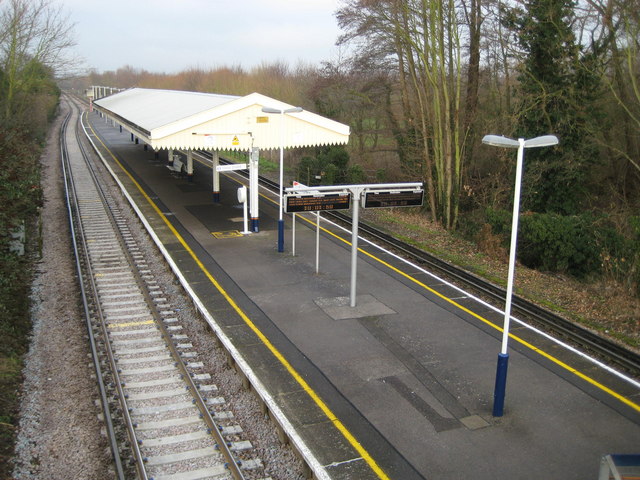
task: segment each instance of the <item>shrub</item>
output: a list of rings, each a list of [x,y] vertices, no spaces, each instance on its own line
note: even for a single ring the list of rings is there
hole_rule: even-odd
[[[20,224],[31,225],[38,212],[38,207],[42,206],[42,194],[39,183],[40,173],[37,150],[29,145],[29,136],[16,129],[0,129],[0,160],[2,167],[0,171],[0,204],[4,205],[0,213],[0,333],[5,341],[0,346],[0,355],[8,355],[16,351],[23,353],[26,340],[24,336],[28,318],[28,294],[30,277],[29,256],[18,256],[10,250],[10,232]]]
[[[499,210],[488,208],[485,213],[486,215],[486,221],[491,227],[493,234],[501,236],[505,239],[507,245],[508,245],[512,221],[512,212],[505,210]]]
[[[349,156],[344,147],[340,146],[319,147],[316,157],[310,156],[306,156],[300,159],[297,169],[297,177],[301,182],[311,186],[316,185],[329,185],[349,183],[346,179],[352,174],[351,168],[347,167]]]
[[[349,184],[360,184],[365,182],[366,176],[363,168],[360,165],[356,164],[351,166],[347,169],[346,182]]]
[[[530,267],[550,271],[568,273],[579,278],[584,277],[599,270],[599,249],[592,220],[589,215],[577,215],[565,216],[557,214],[527,214],[521,216],[518,243],[518,257],[523,264]]]
[[[623,225],[617,227],[613,222],[608,222],[606,218],[598,222],[597,234],[598,242],[601,247],[600,258],[602,270],[607,277],[624,286],[631,294],[640,295],[640,216],[632,216],[627,218]]]
[[[600,253],[603,247],[603,243],[598,235],[593,216],[589,214],[565,216],[559,214],[527,212],[520,214],[517,252],[518,260],[528,267],[546,271],[566,273],[581,278],[600,270]],[[505,210],[488,209],[486,213],[486,223],[492,228],[480,230],[480,235],[489,231],[500,238],[503,247],[508,251],[510,242],[512,219],[512,213]],[[614,238],[613,232],[608,231],[608,235]]]

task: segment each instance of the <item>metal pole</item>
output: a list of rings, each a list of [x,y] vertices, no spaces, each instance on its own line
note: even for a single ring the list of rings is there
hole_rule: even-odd
[[[280,116],[280,157],[279,161],[280,165],[279,176],[279,209],[278,232],[278,252],[284,252],[284,231],[283,208],[283,161],[284,139],[284,111],[281,111]]]
[[[248,202],[247,187],[243,185],[243,186],[238,189],[238,199],[243,205],[243,223],[244,229],[242,233],[246,235],[252,233],[248,228]]]
[[[259,197],[258,190],[258,171],[259,149],[256,147],[252,147],[250,154],[249,164],[250,182],[250,203],[251,231],[255,233],[259,233],[259,208],[258,201]]]
[[[357,256],[358,246],[358,226],[359,218],[360,190],[354,189],[353,192],[352,217],[352,238],[351,261],[351,280],[350,303],[350,307],[355,307],[356,303]]]
[[[501,351],[498,356],[494,396],[493,417],[502,417],[504,410],[504,402],[506,391],[506,382],[509,356],[508,351],[508,345],[511,305],[515,270],[516,251],[520,201],[521,182],[525,140],[521,138],[518,139],[519,145],[517,155],[516,176],[515,183],[511,238],[505,310]]]
[[[293,213],[292,216],[292,256],[295,256],[296,250],[296,213]]]
[[[319,272],[319,248],[320,242],[319,244],[320,236],[320,213],[319,211],[315,213],[317,218],[316,227],[316,259],[315,257],[316,263],[316,274],[320,273]]]

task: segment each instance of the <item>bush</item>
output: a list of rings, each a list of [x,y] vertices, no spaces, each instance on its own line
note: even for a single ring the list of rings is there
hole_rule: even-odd
[[[42,195],[39,183],[40,173],[39,156],[35,137],[28,132],[0,124],[0,203],[3,207],[0,211],[0,339],[0,423],[0,478],[6,478],[10,475],[9,462],[3,461],[11,455],[18,409],[18,393],[21,381],[22,356],[27,352],[31,326],[29,297],[34,258],[31,248],[35,244],[29,237],[35,238],[34,225],[38,211],[38,207],[42,205]],[[19,255],[11,251],[11,238],[9,233],[23,224],[26,228],[26,255]]]
[[[346,180],[347,184],[360,184],[365,182],[366,176],[364,170],[361,166],[356,164],[351,166],[347,169]]]
[[[602,270],[607,277],[624,286],[632,294],[636,295],[640,294],[640,216],[632,216],[627,218],[623,225],[617,227],[605,219],[598,224],[598,240],[601,247],[600,257]],[[619,230],[623,230],[622,234]]]
[[[581,278],[600,271],[600,254],[604,245],[602,238],[595,226],[593,216],[589,214],[566,216],[555,214],[526,212],[520,215],[517,252],[518,260],[528,267],[546,271],[566,273]],[[486,223],[490,225],[492,234],[499,236],[505,249],[509,249],[512,221],[512,213],[508,211],[490,209],[486,212]],[[609,237],[614,238],[614,232],[608,231]]]
[[[518,257],[522,263],[528,267],[550,271],[568,273],[576,277],[581,278],[598,271],[600,266],[599,257],[600,252],[592,220],[589,215],[580,215],[564,216],[557,214],[527,214],[521,216],[518,243]]]
[[[25,331],[28,327],[28,294],[30,278],[29,255],[19,256],[10,251],[10,232],[22,224],[27,226],[27,234],[42,203],[42,192],[39,184],[40,172],[37,149],[29,144],[29,136],[15,129],[1,129],[0,134],[0,156],[2,168],[0,172],[0,202],[4,207],[0,213],[0,333],[5,341],[0,346],[0,355],[9,355],[15,352],[23,353],[26,346]]]
[[[491,231],[495,234],[503,237],[507,241],[506,245],[508,245],[512,222],[512,212],[505,210],[486,209],[486,221],[491,227]]]
[[[640,295],[640,216],[634,216],[629,219],[629,222],[632,232],[629,251],[631,255],[629,256],[630,262],[628,263],[629,267],[629,273],[628,278],[629,283],[628,287],[637,295]]]
[[[316,157],[306,156],[302,158],[298,164],[297,173],[298,180],[309,186],[320,185],[332,185],[349,183],[348,178],[358,176],[359,172],[353,170],[356,166],[348,168],[349,156],[346,150],[341,146],[319,147]]]
[[[640,295],[640,216],[625,217],[624,221],[615,222],[605,215],[586,214],[567,216],[556,214],[527,212],[520,215],[517,252],[518,260],[528,267],[546,271],[566,273],[580,279],[593,274],[600,274],[626,287],[631,294]],[[497,254],[500,250],[496,244],[496,236],[504,250],[509,250],[512,219],[510,211],[489,209],[481,214],[477,211],[467,216],[461,224],[466,237],[472,239],[487,253]]]

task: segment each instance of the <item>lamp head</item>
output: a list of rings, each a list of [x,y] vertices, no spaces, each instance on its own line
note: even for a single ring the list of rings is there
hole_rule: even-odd
[[[518,148],[520,145],[519,141],[504,136],[492,135],[485,135],[482,140],[482,143],[493,146],[509,148]]]
[[[546,135],[544,136],[537,137],[530,139],[526,140],[524,145],[526,149],[527,148],[543,147],[557,145],[559,142],[558,138],[554,135]]]
[[[485,135],[482,140],[482,143],[493,146],[508,148],[519,148],[520,144],[520,140],[515,140],[504,136],[492,135]],[[523,148],[530,148],[543,147],[557,145],[559,142],[558,138],[554,135],[547,135],[524,140],[523,141]]]

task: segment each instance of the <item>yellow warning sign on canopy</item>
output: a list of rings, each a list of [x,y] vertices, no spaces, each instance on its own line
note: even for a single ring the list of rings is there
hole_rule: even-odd
[[[232,140],[232,145],[237,146],[239,145],[239,140],[237,136],[238,135],[234,135],[234,136]]]

